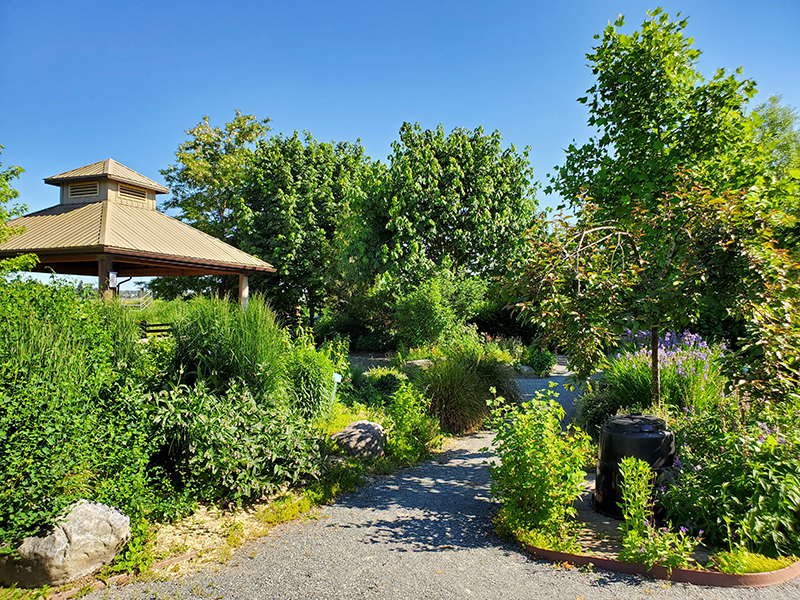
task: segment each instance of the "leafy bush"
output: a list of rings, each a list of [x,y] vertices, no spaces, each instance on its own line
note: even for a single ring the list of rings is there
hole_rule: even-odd
[[[530,366],[539,377],[546,377],[549,375],[556,363],[556,356],[546,348],[542,348],[536,345],[531,345],[526,348],[521,363]]]
[[[560,423],[565,411],[552,397],[552,392],[548,392],[549,397],[546,401],[541,394],[535,399],[522,405],[496,406],[492,412],[493,422],[497,432],[494,444],[500,461],[489,468],[493,479],[492,493],[504,503],[498,519],[499,532],[514,534],[519,538],[555,550],[578,551],[575,535],[580,527],[574,520],[576,513],[574,502],[581,494],[585,474],[584,467],[590,460],[592,453],[591,441],[584,433],[573,427],[563,432]]]
[[[434,343],[467,321],[476,312],[486,292],[487,286],[482,280],[451,272],[445,269],[434,277],[423,282],[415,289],[397,300],[393,319],[400,342],[409,348]]]
[[[258,403],[244,386],[232,384],[224,395],[211,394],[201,383],[194,388],[181,385],[153,395],[152,419],[155,429],[154,435],[162,450],[160,458],[165,469],[174,469],[181,482],[201,499],[238,501],[255,498],[274,491],[285,483],[295,484],[316,477],[319,472],[319,449],[310,425],[298,413]]]
[[[130,516],[135,527],[151,509],[150,502],[155,499],[146,467],[150,450],[149,420],[144,418],[138,390],[125,383],[131,368],[135,371],[144,351],[127,335],[136,329],[113,318],[120,315],[112,308],[82,297],[82,291],[54,281],[49,285],[19,279],[0,282],[0,476],[5,484],[0,487],[0,547],[10,551],[17,541],[50,525],[63,508],[80,498],[105,501],[118,507]]]
[[[266,302],[259,295],[250,298],[247,311],[243,312],[237,305],[224,299],[199,297],[189,302],[183,317],[173,325],[175,334],[175,383],[179,382],[178,377],[183,373],[183,381],[191,385],[202,380],[212,393],[224,393],[235,380],[243,381],[252,394],[259,400],[268,399],[280,388],[282,375],[281,368],[282,358],[285,351],[284,336]]]
[[[624,457],[620,464],[622,501],[624,522],[619,526],[622,537],[623,550],[619,554],[620,560],[645,564],[649,567],[658,565],[671,569],[676,567],[683,568],[687,567],[693,551],[700,542],[700,538],[687,535],[689,530],[682,526],[679,532],[671,532],[668,527],[657,528],[654,523],[651,501],[653,475],[649,464],[635,457]]]
[[[413,463],[429,456],[431,448],[436,446],[441,440],[439,425],[435,418],[428,415],[428,409],[429,401],[412,386],[406,382],[401,382],[399,387],[392,395],[389,407],[389,418],[387,424],[387,441],[386,454],[403,463]]]
[[[423,283],[415,290],[397,301],[393,320],[398,332],[399,340],[408,347],[414,347],[421,346],[435,342],[449,329],[453,328],[457,322],[456,315],[443,297],[440,282],[436,279],[431,279]]]
[[[610,417],[614,416],[620,407],[618,396],[601,389],[588,391],[579,397],[576,401],[576,424],[589,434],[593,440],[597,440],[601,430]],[[641,407],[630,404],[625,408],[631,411],[643,411]]]
[[[704,529],[711,544],[726,545],[735,541],[745,544],[748,550],[771,556],[800,554],[800,427],[800,420],[794,410],[785,406],[777,410],[761,404],[750,406],[733,395],[702,411],[689,407],[680,410],[673,423],[677,442],[676,461],[661,489],[660,503],[666,508],[667,516],[691,529]]]

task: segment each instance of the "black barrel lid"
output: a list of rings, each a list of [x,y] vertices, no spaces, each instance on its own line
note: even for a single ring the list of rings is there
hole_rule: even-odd
[[[666,430],[666,423],[664,419],[651,415],[643,415],[640,413],[634,413],[626,415],[614,417],[609,420],[603,428],[610,432],[620,432],[637,433],[658,432]]]

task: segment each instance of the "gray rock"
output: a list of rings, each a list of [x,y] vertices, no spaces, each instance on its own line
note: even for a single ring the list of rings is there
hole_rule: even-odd
[[[130,519],[116,509],[100,503],[81,500],[65,510],[66,516],[58,520],[53,529],[48,535],[25,538],[18,549],[20,558],[0,557],[0,584],[6,586],[16,583],[18,587],[28,588],[65,583],[93,573],[105,564],[109,564],[130,537]]]
[[[340,446],[352,456],[357,458],[378,457],[384,453],[386,441],[386,434],[381,425],[370,421],[363,420],[352,423],[342,430],[332,435],[332,439],[336,441]]]
[[[520,373],[527,376],[536,374],[534,369],[531,367],[527,365],[521,365],[520,368]]]
[[[405,362],[402,367],[403,372],[409,379],[413,379],[417,375],[419,371],[426,369],[433,364],[433,361],[426,359],[419,359]]]

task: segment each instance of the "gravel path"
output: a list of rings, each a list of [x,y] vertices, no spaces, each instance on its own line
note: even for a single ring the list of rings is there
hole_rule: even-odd
[[[484,432],[456,440],[454,446],[434,459],[378,480],[322,509],[316,517],[280,525],[267,536],[242,546],[228,563],[174,580],[142,582],[94,593],[88,598],[187,599],[225,599],[238,600],[283,598],[338,599],[421,599],[425,598],[468,599],[606,599],[629,598],[670,599],[800,599],[800,580],[776,588],[735,590],[697,587],[599,571],[592,573],[558,567],[532,559],[514,546],[493,536],[491,518],[497,507],[490,498],[490,480],[481,450],[491,442],[491,434]]]
[[[581,394],[576,385],[573,391],[566,387],[571,383],[567,381],[568,377],[563,375],[546,378],[528,379],[520,378],[516,380],[518,383],[523,396],[523,402],[530,400],[540,391],[547,391],[550,387],[551,382],[557,384],[551,389],[558,394],[557,400],[565,410],[565,417],[562,422],[565,426],[571,422],[576,415],[576,410],[574,405],[575,399]]]

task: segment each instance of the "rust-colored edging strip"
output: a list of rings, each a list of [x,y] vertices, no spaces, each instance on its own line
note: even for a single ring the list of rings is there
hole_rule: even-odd
[[[543,549],[524,542],[524,547],[528,553],[545,560],[560,563],[566,562],[580,566],[591,564],[597,568],[620,573],[641,575],[657,579],[661,579],[698,585],[724,587],[767,587],[784,583],[800,575],[800,561],[777,571],[747,574],[730,574],[713,571],[673,568],[670,575],[665,567],[655,566],[649,569],[646,565],[584,555],[580,555]]]

